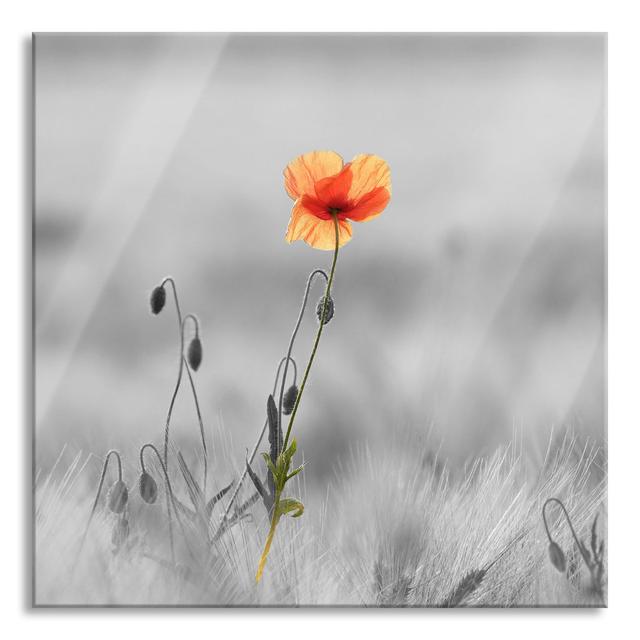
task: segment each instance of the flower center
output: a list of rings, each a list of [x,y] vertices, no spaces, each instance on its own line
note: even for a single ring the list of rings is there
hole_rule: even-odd
[[[341,209],[336,207],[329,207],[328,209],[330,214],[335,215],[339,214],[341,211]]]

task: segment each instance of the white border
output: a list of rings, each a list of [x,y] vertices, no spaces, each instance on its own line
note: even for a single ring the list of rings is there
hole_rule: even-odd
[[[638,71],[640,33],[632,2],[496,1],[409,2],[405,0],[354,2],[344,0],[236,2],[111,0],[107,1],[24,1],[3,5],[0,45],[3,89],[0,105],[1,201],[2,224],[0,253],[4,275],[1,319],[3,456],[0,501],[3,519],[0,535],[2,625],[4,637],[105,638],[124,632],[124,637],[161,638],[199,634],[218,637],[294,635],[298,638],[374,634],[396,637],[414,633],[415,637],[528,638],[573,636],[577,638],[630,637],[638,626],[640,531],[637,469],[640,465],[638,378],[640,315],[638,193],[640,166]],[[24,101],[23,43],[32,31],[202,31],[604,31],[609,33],[609,326],[610,565],[609,609],[604,611],[536,610],[504,611],[348,611],[211,610],[197,611],[29,611],[26,596],[25,554],[29,552],[28,476],[29,452],[25,452],[23,383],[25,368],[22,340],[29,335],[29,318],[23,313],[29,248],[24,241],[24,123],[30,112]]]

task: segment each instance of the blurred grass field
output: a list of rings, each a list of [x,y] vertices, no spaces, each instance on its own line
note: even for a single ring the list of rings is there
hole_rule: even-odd
[[[379,438],[391,424],[421,431],[433,424],[448,455],[460,459],[508,441],[514,424],[538,435],[543,447],[552,425],[569,425],[597,440],[605,437],[605,226],[604,39],[598,35],[462,36],[270,36],[262,35],[125,36],[36,36],[36,206],[35,221],[36,427],[38,467],[49,469],[64,442],[79,448],[123,447],[131,430],[148,439],[163,421],[164,389],[171,387],[175,349],[173,318],[149,318],[147,294],[166,274],[176,277],[185,309],[196,313],[202,321],[206,366],[197,377],[208,422],[225,421],[241,456],[259,423],[266,389],[287,342],[308,272],[328,265],[330,256],[283,240],[291,205],[283,187],[282,170],[293,157],[314,148],[333,148],[347,159],[360,152],[377,153],[392,167],[393,198],[386,212],[372,223],[354,226],[354,239],[341,254],[335,283],[336,325],[326,336],[300,426],[308,447],[336,446]],[[312,338],[313,324],[305,321],[299,343],[300,360]],[[314,465],[308,472],[322,476],[331,470]],[[374,81],[385,77],[384,92]]]

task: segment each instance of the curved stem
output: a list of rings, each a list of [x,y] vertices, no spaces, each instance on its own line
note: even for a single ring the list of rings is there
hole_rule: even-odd
[[[321,269],[315,269],[309,276],[305,290],[297,321],[290,339],[286,357],[286,362],[280,390],[278,406],[278,420],[280,424],[282,420],[282,410],[284,390],[288,368],[288,364],[296,337],[299,330],[304,313],[305,312],[313,280],[316,275],[322,275],[325,279],[326,284],[329,280],[327,274]],[[297,367],[294,375],[297,379]]]
[[[335,235],[335,247],[331,269],[323,298],[324,302],[320,322],[312,350],[301,384],[290,418],[282,450],[286,450],[292,428],[311,368],[314,360],[325,323],[325,318],[327,310],[327,306],[326,302],[330,294],[332,284],[335,272],[339,248],[339,234],[338,219],[336,214],[332,213],[334,223]]]
[[[104,482],[110,458],[113,454],[116,457],[118,466],[118,480],[122,482],[122,463],[120,455],[117,450],[110,450],[106,455],[103,465],[100,479],[95,499],[87,522],[78,553],[78,557],[79,557],[84,546],[89,529],[91,523],[98,505],[100,496]]]
[[[233,504],[248,473],[246,463],[244,469],[224,512],[221,522],[220,528],[217,535],[218,535],[224,525]],[[277,369],[273,387],[272,395],[275,394],[279,377],[283,363],[290,361],[294,364],[294,374],[297,378],[297,366],[294,359],[290,356],[286,356],[281,359]],[[248,459],[249,466],[252,463],[268,426],[268,419],[266,419],[253,448],[251,455]]]
[[[185,315],[182,321],[182,332],[186,327],[187,320],[191,319],[194,325],[195,329],[195,337],[199,337],[200,329],[198,317],[194,315],[194,314],[190,313]]]
[[[280,378],[280,374],[282,366],[286,361],[290,361],[294,368],[293,383],[291,384],[295,385],[297,381],[298,372],[297,370],[297,366],[296,362],[294,358],[290,356],[289,357],[285,356],[281,360],[278,367],[276,377],[276,382]],[[275,387],[278,385],[276,384],[273,391],[275,394]],[[286,369],[285,371],[285,377],[286,375]]]
[[[203,493],[206,497],[206,490],[208,470],[208,453],[204,426],[199,402],[193,378],[190,369],[185,361],[183,365],[187,372],[193,397],[200,429],[201,442],[203,450],[203,465],[204,469],[203,474]],[[199,322],[196,316],[192,314],[186,314],[182,322],[182,327],[183,343],[184,345],[184,331],[186,326],[187,320],[191,319],[195,326],[195,337],[199,337],[200,328],[199,327]],[[186,360],[182,355],[183,361]]]
[[[549,528],[546,516],[546,509],[550,502],[556,502],[561,508],[569,527],[575,542],[584,560],[588,567],[590,566],[590,561],[586,556],[582,547],[582,545],[575,531],[570,517],[563,503],[557,498],[552,497],[546,500],[542,508],[543,521],[550,543],[554,542],[553,541]]]
[[[178,321],[178,325],[180,337],[180,354],[179,367],[177,379],[171,399],[167,415],[165,427],[163,457],[165,467],[168,469],[168,447],[170,422],[175,402],[180,385],[183,373],[184,357],[184,345],[183,322],[175,282],[172,277],[168,276],[162,281],[161,286],[168,282],[171,284],[173,292]]]
[[[162,470],[165,482],[166,492],[174,511],[177,520],[181,528],[187,547],[192,558],[194,557],[193,553],[188,543],[187,538],[186,531],[176,505],[173,489],[170,482],[166,467],[163,462],[162,458],[156,446],[151,443],[145,443],[140,450],[140,461],[143,472],[145,471],[144,460],[144,451],[148,448],[152,450],[155,453]],[[172,559],[175,567],[175,554],[173,536],[171,527],[169,527],[169,531]]]
[[[144,463],[144,457],[143,455],[146,445],[143,445],[140,450],[139,453],[139,459],[142,473],[145,474],[147,473],[145,464]]]

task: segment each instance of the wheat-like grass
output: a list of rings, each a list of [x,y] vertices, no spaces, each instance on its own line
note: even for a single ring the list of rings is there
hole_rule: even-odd
[[[395,436],[392,445],[379,450],[362,447],[336,464],[335,477],[323,498],[306,494],[303,475],[292,480],[292,490],[303,497],[308,507],[303,522],[293,520],[276,535],[263,581],[257,588],[253,580],[269,523],[267,513],[248,486],[241,490],[239,504],[248,503],[246,514],[212,544],[203,542],[201,529],[185,521],[188,542],[176,535],[177,570],[173,570],[166,538],[166,517],[159,505],[150,506],[135,492],[128,502],[128,542],[114,552],[111,533],[117,515],[98,507],[77,572],[71,579],[70,570],[82,533],[75,524],[86,518],[91,502],[89,479],[96,476],[96,460],[64,452],[50,474],[39,474],[36,489],[36,604],[157,604],[260,605],[448,606],[601,605],[588,591],[588,573],[577,563],[571,580],[557,572],[548,560],[548,542],[540,516],[542,504],[551,495],[560,496],[570,511],[577,534],[589,540],[594,516],[604,503],[605,478],[599,463],[599,450],[568,435],[554,443],[546,460],[537,468],[528,463],[515,442],[461,468],[449,468],[434,456],[432,442]],[[572,548],[570,535],[554,511],[549,518],[550,531],[568,553]],[[229,447],[220,442],[217,449],[224,456]],[[196,557],[191,559],[186,545],[190,543]],[[189,500],[177,489],[177,499]]]

